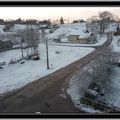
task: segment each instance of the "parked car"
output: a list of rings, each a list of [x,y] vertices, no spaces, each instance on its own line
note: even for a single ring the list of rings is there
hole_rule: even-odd
[[[35,60],[39,60],[40,59],[39,54],[37,51],[36,53],[32,55],[32,59]]]

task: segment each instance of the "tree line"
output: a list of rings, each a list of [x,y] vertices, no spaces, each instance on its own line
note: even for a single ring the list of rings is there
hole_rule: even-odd
[[[40,21],[35,19],[28,19],[24,20],[20,18],[19,18],[15,20],[8,20],[0,19],[0,23],[1,25],[12,24],[41,24],[39,23],[46,24],[51,24],[51,21],[49,20],[44,20]]]

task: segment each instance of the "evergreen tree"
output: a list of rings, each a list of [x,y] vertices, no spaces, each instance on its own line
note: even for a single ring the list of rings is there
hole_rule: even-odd
[[[60,19],[60,24],[64,24],[64,21],[62,16]]]

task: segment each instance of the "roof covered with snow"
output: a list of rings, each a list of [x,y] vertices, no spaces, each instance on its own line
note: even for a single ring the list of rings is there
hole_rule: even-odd
[[[51,33],[46,36],[50,39],[53,39],[55,37],[65,36],[69,36],[71,34],[84,36],[85,34],[85,36],[88,34],[84,33],[86,34],[83,33],[87,30],[86,29],[85,25],[86,27],[85,23],[83,24],[84,23],[80,23],[78,24],[69,24],[59,25],[59,28],[52,33]]]
[[[81,38],[90,37],[88,36],[92,33],[86,33],[83,31],[77,31],[79,30],[71,32],[70,31],[69,35],[78,35],[80,39]]]

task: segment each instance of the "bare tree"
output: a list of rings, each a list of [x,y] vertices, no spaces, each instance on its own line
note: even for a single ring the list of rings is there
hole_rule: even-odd
[[[107,28],[111,20],[112,22],[113,18],[113,14],[111,12],[105,11],[100,13],[99,14],[99,22],[100,30],[100,34],[104,33],[106,28]]]
[[[39,31],[36,29],[32,27],[34,26],[30,25],[27,25],[25,29],[23,30],[21,30],[17,31],[17,34],[20,38],[20,45],[21,49],[22,59],[24,57],[23,54],[23,43],[27,44],[26,45],[27,56],[31,54],[33,54],[38,53],[38,49],[39,37]],[[31,49],[31,53],[30,51]]]
[[[64,21],[62,16],[60,19],[60,24],[64,24]]]
[[[27,46],[31,48],[31,52],[32,54],[36,53],[37,49],[38,51],[39,36],[39,31],[36,29],[31,28],[27,27],[24,32],[24,39],[27,44]]]
[[[109,26],[110,22],[115,21],[113,20],[117,17],[115,15],[110,12],[106,11],[99,13],[99,15],[97,16],[92,16],[89,20],[88,18],[88,23],[86,24],[86,28],[90,31],[94,33],[97,32],[101,33],[100,34],[100,35],[104,33],[106,28]]]
[[[86,22],[86,27],[90,32],[94,33],[98,32],[99,27],[98,29],[99,26],[97,20],[98,22],[97,16],[93,16],[89,19],[88,20],[87,24]]]
[[[24,57],[23,49],[24,37],[24,30],[18,30],[16,33],[19,38],[20,38],[19,41],[20,46],[21,50],[21,55],[23,59]]]

